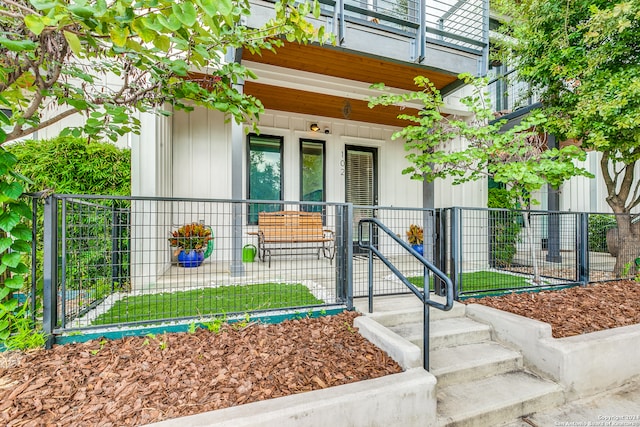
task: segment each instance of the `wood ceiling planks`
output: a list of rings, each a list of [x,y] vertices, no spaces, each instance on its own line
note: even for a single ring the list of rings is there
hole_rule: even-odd
[[[269,85],[247,81],[244,86],[245,93],[250,94],[261,100],[266,109],[293,112],[313,116],[321,116],[400,127],[406,126],[409,122],[396,118],[399,113],[417,114],[418,110],[393,106],[377,106],[372,109],[368,108],[366,101],[350,99]]]
[[[242,59],[271,65],[368,83],[384,82],[388,86],[409,90],[415,89],[413,82],[414,77],[418,75],[425,75],[440,89],[457,80],[456,76],[436,72],[427,68],[410,64],[385,61],[381,59],[355,54],[329,47],[323,47],[315,45],[303,45],[288,43],[283,47],[278,49],[276,53],[270,52],[262,52],[262,55],[253,55],[244,50]]]

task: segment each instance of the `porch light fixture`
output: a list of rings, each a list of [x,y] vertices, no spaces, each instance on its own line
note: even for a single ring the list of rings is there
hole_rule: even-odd
[[[317,123],[314,123],[310,125],[310,130],[314,132],[317,132],[320,128]]]

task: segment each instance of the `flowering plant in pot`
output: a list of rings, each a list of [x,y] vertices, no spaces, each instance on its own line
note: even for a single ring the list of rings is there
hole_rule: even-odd
[[[168,239],[171,247],[175,247],[174,255],[177,255],[179,263],[184,267],[197,267],[204,261],[204,253],[213,237],[210,227],[197,223],[192,223],[183,225],[171,233],[171,237]]]
[[[424,233],[423,228],[415,224],[411,224],[409,228],[406,233],[408,242],[412,245],[413,249],[421,255],[423,255],[424,249],[423,243],[424,241]]]

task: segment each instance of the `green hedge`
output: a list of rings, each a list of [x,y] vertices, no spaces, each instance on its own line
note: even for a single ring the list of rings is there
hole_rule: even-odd
[[[606,238],[606,234],[609,229],[616,228],[617,226],[615,215],[593,214],[595,215],[589,215],[588,228],[589,250],[596,252],[608,252]]]

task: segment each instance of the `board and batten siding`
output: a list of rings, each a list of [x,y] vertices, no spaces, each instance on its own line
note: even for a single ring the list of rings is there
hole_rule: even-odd
[[[284,143],[283,153],[284,200],[300,200],[300,139],[309,139],[325,141],[326,180],[326,201],[331,202],[345,202],[345,176],[344,163],[346,146],[376,147],[378,154],[378,204],[384,206],[422,207],[423,183],[401,173],[407,165],[406,152],[401,140],[391,140],[391,134],[399,129],[319,117],[310,117],[267,110],[261,117],[259,128],[262,135],[282,136]],[[231,160],[230,123],[225,123],[223,114],[197,107],[191,113],[176,112],[173,123],[173,197],[231,198]],[[453,206],[486,206],[486,182],[482,181],[458,186],[452,191],[449,182],[442,181],[435,183],[435,197],[436,207]],[[243,149],[242,178],[243,197],[246,197],[246,138]],[[310,123],[317,123],[321,131],[315,132],[309,131]]]
[[[230,123],[225,123],[224,114],[201,107],[197,107],[191,112],[178,111],[174,113],[173,124],[173,168],[172,173],[173,197],[185,197],[227,199],[231,199],[231,162]]]

